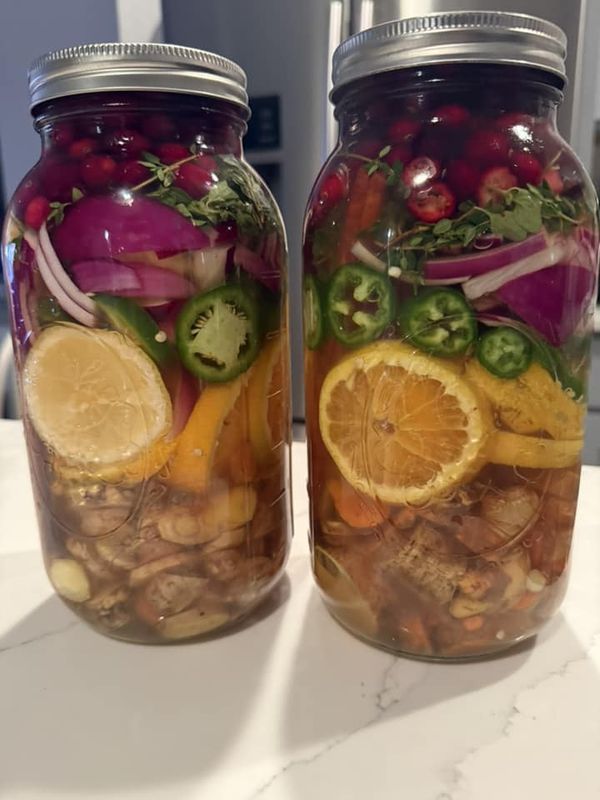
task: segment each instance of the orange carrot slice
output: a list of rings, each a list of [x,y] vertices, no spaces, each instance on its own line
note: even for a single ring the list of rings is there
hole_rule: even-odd
[[[347,482],[340,479],[332,479],[328,481],[327,487],[340,518],[353,528],[368,528],[376,526],[387,519],[387,510],[385,506],[368,497],[361,494],[351,487]]]

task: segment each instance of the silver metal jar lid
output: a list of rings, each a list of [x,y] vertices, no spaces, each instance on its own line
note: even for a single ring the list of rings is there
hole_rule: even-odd
[[[28,73],[31,108],[47,100],[84,93],[110,91],[153,91],[182,93],[207,96],[229,101],[248,109],[245,72],[235,63],[218,55],[197,49],[169,44],[139,43],[101,43],[76,46],[47,53],[33,62]]]
[[[333,99],[339,88],[357,79],[380,73],[404,68],[446,63],[486,63],[509,64],[538,68],[552,73],[565,80],[566,34],[556,25],[543,19],[520,13],[473,11],[461,11],[446,13],[437,13],[385,23],[355,34],[340,44],[333,55]]]

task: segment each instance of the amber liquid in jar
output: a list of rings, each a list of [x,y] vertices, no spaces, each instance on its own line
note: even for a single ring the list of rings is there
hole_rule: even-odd
[[[16,192],[10,208],[5,235],[5,263],[28,449],[47,572],[58,595],[99,632],[131,641],[161,643],[203,636],[231,625],[258,605],[280,577],[288,552],[290,532],[289,463],[290,425],[284,234],[278,210],[263,183],[240,157],[244,118],[232,105],[215,100],[146,93],[105,93],[50,101],[36,109],[36,124],[43,138],[43,155]]]
[[[480,65],[423,68],[360,80],[339,93],[340,142],[318,179],[308,206],[305,231],[304,316],[307,431],[309,444],[312,561],[316,580],[330,612],[352,633],[384,648],[424,658],[463,658],[491,654],[536,633],[557,608],[565,592],[580,473],[591,314],[595,300],[598,237],[595,194],[580,164],[555,129],[555,112],[560,92],[536,70]]]

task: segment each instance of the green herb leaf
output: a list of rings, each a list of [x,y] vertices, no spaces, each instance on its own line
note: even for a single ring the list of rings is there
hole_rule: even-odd
[[[278,227],[278,220],[269,196],[253,173],[241,166],[237,159],[231,156],[217,156],[219,180],[215,183],[206,195],[200,199],[194,199],[182,189],[173,185],[176,165],[164,165],[155,157],[142,163],[153,173],[153,179],[161,184],[148,195],[175,209],[198,227],[211,226],[230,220],[235,221],[241,232],[251,237]],[[189,160],[193,161],[193,154]]]
[[[491,232],[511,241],[516,242],[524,240],[527,236],[527,232],[514,218],[511,214],[494,213],[490,215],[490,224]]]
[[[452,229],[452,222],[449,218],[445,218],[440,220],[434,225],[433,230],[433,234],[437,236],[441,235],[446,233]]]
[[[140,163],[144,164],[144,166],[153,165],[160,166],[161,162],[159,158],[155,155],[145,150],[142,154],[143,159]]]
[[[72,203],[61,203],[56,201],[49,204],[51,209],[47,217],[46,221],[46,225],[53,224],[57,225],[63,222],[65,210]]]

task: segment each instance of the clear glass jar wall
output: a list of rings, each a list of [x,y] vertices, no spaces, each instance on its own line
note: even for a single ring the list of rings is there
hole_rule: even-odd
[[[4,240],[5,270],[12,310],[12,325],[23,400],[25,428],[46,567],[55,590],[77,614],[102,633],[138,642],[165,642],[200,636],[231,624],[259,603],[282,573],[290,534],[289,460],[290,437],[285,238],[278,210],[266,188],[240,155],[246,112],[233,104],[210,98],[150,92],[100,92],[50,100],[35,107],[35,123],[44,143],[41,159],[17,189],[8,213]]]
[[[565,591],[579,480],[592,311],[595,298],[598,243],[596,196],[583,168],[556,129],[555,117],[562,81],[546,71],[497,64],[447,64],[408,69],[355,80],[335,92],[341,139],[317,181],[307,209],[304,251],[304,305],[306,393],[310,478],[312,555],[316,580],[331,614],[356,635],[389,649],[428,658],[459,658],[493,653],[535,633],[557,608]]]

